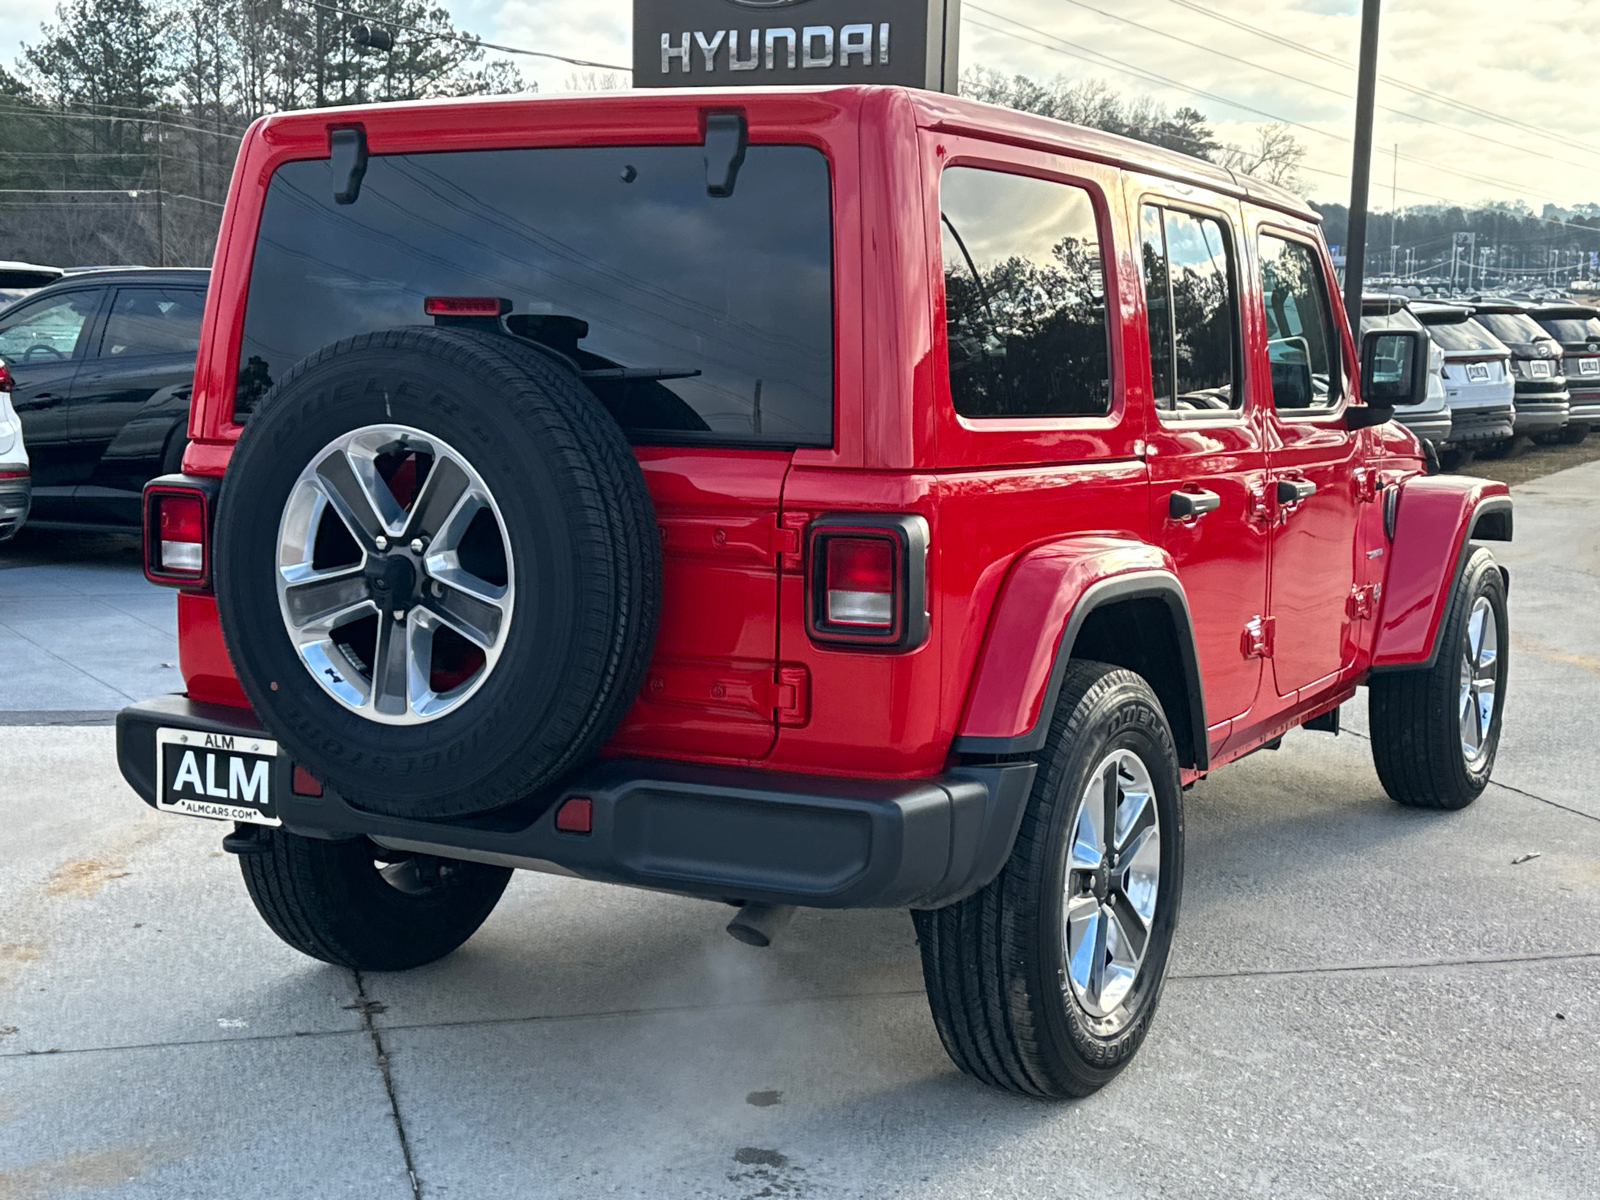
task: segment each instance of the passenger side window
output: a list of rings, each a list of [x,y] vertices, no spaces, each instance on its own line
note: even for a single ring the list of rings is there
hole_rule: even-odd
[[[1076,186],[988,170],[956,167],[943,173],[941,208],[946,316],[951,396],[957,413],[973,418],[1101,416],[1110,409],[1109,347],[1102,250],[1090,193]]]
[[[1141,213],[1141,248],[1155,405],[1163,415],[1174,417],[1213,415],[1241,408],[1243,396],[1237,382],[1238,310],[1233,248],[1226,226],[1215,218],[1147,205]]]
[[[107,321],[100,352],[102,358],[131,357],[160,354],[197,353],[204,305],[204,293],[183,289],[136,288],[119,290]]]
[[[102,291],[75,292],[49,300],[41,300],[24,308],[0,323],[0,358],[11,364],[41,364],[62,361],[73,357],[84,325],[97,310]]]
[[[1309,245],[1265,234],[1260,239],[1262,283],[1274,404],[1279,411],[1330,408],[1337,404],[1341,391],[1338,346],[1319,258]]]

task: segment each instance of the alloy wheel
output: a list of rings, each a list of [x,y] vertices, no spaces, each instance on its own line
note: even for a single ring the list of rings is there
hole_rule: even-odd
[[[1459,719],[1462,752],[1468,768],[1480,766],[1490,750],[1490,733],[1497,703],[1499,669],[1497,621],[1488,597],[1479,596],[1476,600],[1466,623],[1459,673],[1460,683]]]

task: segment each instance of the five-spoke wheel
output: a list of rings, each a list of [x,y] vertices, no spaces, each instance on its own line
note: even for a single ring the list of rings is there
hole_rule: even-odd
[[[1496,708],[1498,672],[1498,626],[1492,606],[1487,596],[1479,596],[1475,600],[1466,624],[1460,658],[1460,705],[1459,716],[1463,757],[1469,767],[1479,765],[1490,749],[1489,735]]]

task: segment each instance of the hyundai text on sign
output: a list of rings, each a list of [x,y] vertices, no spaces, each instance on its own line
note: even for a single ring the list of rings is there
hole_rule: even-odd
[[[958,41],[960,0],[634,0],[634,86],[653,87],[850,84],[897,84],[955,93],[959,87]]]

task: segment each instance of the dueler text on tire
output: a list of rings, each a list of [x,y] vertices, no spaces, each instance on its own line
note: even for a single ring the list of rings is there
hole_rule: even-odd
[[[930,1007],[944,1047],[958,1067],[980,1080],[1015,1092],[1053,1098],[1088,1095],[1111,1080],[1133,1056],[1150,1027],[1166,974],[1178,914],[1183,870],[1183,813],[1177,758],[1166,716],[1146,681],[1126,669],[1077,660],[1068,667],[1035,783],[1011,857],[997,878],[974,896],[942,909],[914,913]]]
[[[258,912],[284,942],[312,958],[357,970],[405,970],[428,963],[453,951],[473,935],[494,909],[512,874],[511,868],[383,851],[365,838],[336,842],[300,837],[281,830],[260,831],[253,852],[240,855],[242,875]]]
[[[1439,650],[1430,669],[1378,674],[1369,683],[1369,718],[1374,762],[1384,789],[1396,802],[1413,807],[1460,809],[1475,801],[1487,785],[1494,766],[1503,715],[1509,646],[1505,580],[1488,550],[1478,548],[1470,554],[1453,593],[1439,635]]]
[[[634,700],[653,648],[660,602],[660,546],[643,476],[619,427],[573,373],[513,338],[475,331],[417,328],[360,336],[326,348],[296,367],[253,411],[226,474],[215,531],[217,599],[227,648],[257,715],[295,760],[357,805],[387,814],[439,818],[495,810],[549,784],[593,754]]]

